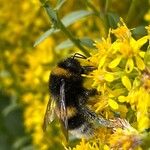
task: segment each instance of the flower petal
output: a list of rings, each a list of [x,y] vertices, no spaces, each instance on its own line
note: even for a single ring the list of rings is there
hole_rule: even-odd
[[[126,97],[124,96],[119,96],[118,99],[118,101],[122,103],[126,101]]]
[[[148,36],[145,36],[143,37],[138,40],[137,41],[139,50],[148,40]]]
[[[114,76],[111,74],[105,74],[104,77],[105,80],[109,82],[112,82],[114,80]]]
[[[117,110],[119,107],[118,103],[112,99],[109,99],[108,102],[109,106],[114,109]]]
[[[141,70],[144,70],[145,69],[145,65],[143,59],[142,61],[141,57],[137,56],[135,58],[137,67]]]
[[[100,61],[99,64],[98,68],[101,68],[104,64],[106,60],[106,56],[103,56]]]
[[[133,70],[134,66],[133,59],[131,58],[130,57],[127,61],[125,68],[125,70],[128,74],[129,73]]]
[[[120,56],[114,59],[114,60],[110,62],[109,67],[110,68],[114,68],[119,65],[120,62],[122,58],[122,56]]]
[[[123,76],[121,80],[122,80],[123,85],[129,90],[131,89],[131,84],[130,80],[127,76]]]

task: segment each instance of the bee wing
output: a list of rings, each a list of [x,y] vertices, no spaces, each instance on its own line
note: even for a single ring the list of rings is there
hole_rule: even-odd
[[[46,110],[44,118],[43,127],[43,131],[45,131],[48,125],[49,124],[54,120],[55,110],[56,104],[54,99],[49,100],[51,99],[49,99]]]
[[[65,82],[63,78],[61,81],[60,90],[60,94],[59,109],[59,114],[60,112],[59,116],[61,124],[62,130],[67,140],[68,140],[68,124],[67,111],[65,99]]]
[[[98,115],[94,112],[89,109],[88,107],[82,106],[81,111],[85,118],[88,122],[92,122],[93,123],[97,126],[111,127],[114,125],[111,123],[112,122],[106,119],[100,115]]]

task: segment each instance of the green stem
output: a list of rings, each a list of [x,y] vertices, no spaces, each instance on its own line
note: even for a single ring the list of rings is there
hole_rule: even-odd
[[[61,30],[66,34],[64,35],[67,35],[70,40],[82,51],[85,55],[89,57],[90,55],[88,51],[80,44],[80,40],[75,38],[69,30],[67,30],[67,29],[63,24],[61,21],[61,20],[58,19],[59,23],[59,26]]]
[[[96,6],[92,6],[94,5],[90,2],[89,1],[85,1],[85,2],[89,8],[91,8],[95,14],[95,15],[99,17],[100,13],[95,7]]]
[[[70,31],[68,30],[67,29],[60,19],[59,18],[56,11],[52,9],[48,3],[47,4],[47,0],[46,2],[42,3],[44,8],[45,8],[46,11],[49,17],[53,23],[54,27],[56,27],[60,29],[74,44],[75,45],[88,57],[90,56],[90,53],[80,44],[80,40],[74,37]]]
[[[137,9],[136,11],[138,4],[139,6],[139,0],[132,0],[130,7],[128,11],[127,18],[126,16],[126,21],[127,25],[130,25],[135,19],[139,14],[137,14]]]
[[[105,11],[104,9],[106,15],[107,11],[108,13],[109,3],[110,5],[110,0],[106,0],[105,7]]]
[[[108,26],[108,25],[105,13],[104,11],[106,11],[107,11],[109,3],[110,0],[106,0],[109,2],[106,2],[107,7],[106,5],[105,8],[106,6],[105,10],[104,10],[102,6],[100,9],[100,11],[98,11],[95,7],[90,1],[86,1],[87,6],[92,9],[96,16],[100,18],[98,19],[100,19],[102,24],[104,27],[106,35],[108,34],[108,29],[109,31]]]

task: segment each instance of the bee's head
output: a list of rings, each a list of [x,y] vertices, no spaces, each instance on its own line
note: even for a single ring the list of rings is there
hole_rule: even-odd
[[[80,64],[78,60],[72,57],[66,59],[65,60],[58,63],[58,66],[64,69],[68,70],[73,73],[80,74],[84,73],[83,72],[83,69]]]

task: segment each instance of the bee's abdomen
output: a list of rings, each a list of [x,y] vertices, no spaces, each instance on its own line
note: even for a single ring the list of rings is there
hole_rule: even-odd
[[[95,130],[93,126],[91,126],[93,125],[88,122],[86,121],[82,123],[79,127],[72,129],[69,130],[70,133],[78,138],[83,138],[88,139],[93,137],[94,136],[94,132]]]
[[[78,112],[76,113],[72,116],[73,117],[68,118],[68,126],[69,132],[78,138],[84,138],[88,139],[92,137],[93,137],[94,133],[94,129],[92,124],[87,121],[87,118]]]
[[[75,116],[68,118],[68,129],[71,130],[78,128],[83,124],[84,124],[85,120],[81,115],[77,113]]]

